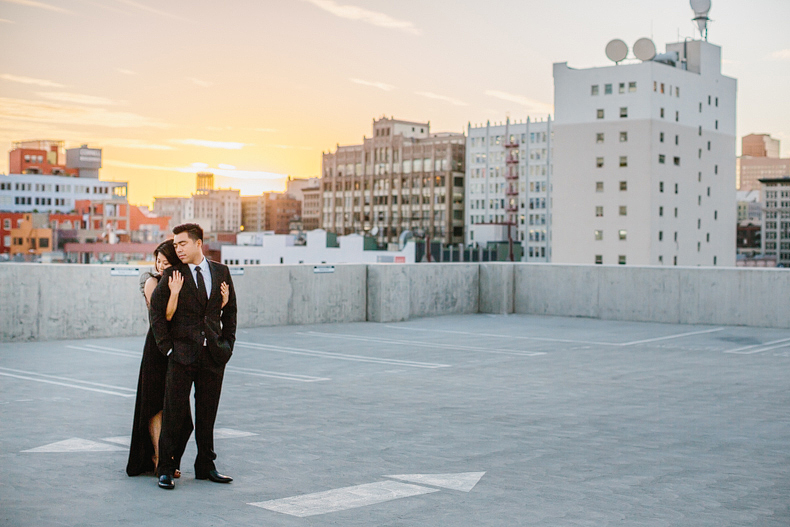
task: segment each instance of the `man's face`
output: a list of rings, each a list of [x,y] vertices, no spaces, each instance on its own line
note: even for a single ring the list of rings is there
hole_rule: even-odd
[[[182,262],[183,263],[191,263],[195,264],[199,263],[202,256],[202,242],[190,239],[187,232],[181,232],[183,233],[176,234],[173,241],[177,255]]]

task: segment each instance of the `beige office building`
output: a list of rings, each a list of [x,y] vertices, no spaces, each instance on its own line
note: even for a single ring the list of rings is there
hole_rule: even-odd
[[[780,141],[772,138],[766,134],[750,134],[742,138],[742,156],[737,159],[737,165],[736,169],[737,175],[736,185],[738,190],[745,191],[759,191],[761,187],[760,179],[780,178],[790,175],[790,158],[780,158]]]
[[[363,139],[363,145],[337,146],[335,152],[322,154],[322,176],[321,222],[324,229],[338,234],[367,233],[377,238],[380,243],[395,242],[405,229],[443,243],[462,243],[464,239],[464,189],[465,135],[461,133],[430,134],[430,123],[409,122],[383,117],[373,121],[372,137]]]

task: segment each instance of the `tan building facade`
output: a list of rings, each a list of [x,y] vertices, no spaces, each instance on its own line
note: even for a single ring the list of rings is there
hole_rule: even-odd
[[[11,229],[10,234],[11,240],[10,255],[13,256],[17,254],[30,255],[39,255],[43,253],[52,251],[53,239],[52,229],[48,225],[48,214],[44,213],[26,213],[18,224],[18,227]]]
[[[461,133],[430,134],[430,123],[409,122],[383,117],[373,122],[372,138],[363,137],[363,145],[337,146],[335,152],[324,153],[322,161],[321,227],[335,234],[369,233],[381,243],[396,242],[403,231],[409,230],[443,243],[462,243],[464,239],[464,203],[465,135]]]
[[[790,175],[790,158],[780,158],[780,141],[772,138],[767,134],[750,134],[742,138],[742,156],[737,159],[737,174],[736,183],[737,189],[743,191],[760,190],[760,179],[780,178]]]
[[[269,192],[256,196],[245,196],[241,198],[242,206],[242,225],[244,231],[249,232],[273,231],[277,234],[289,234],[291,221],[300,217],[301,213],[301,202],[287,194]]]

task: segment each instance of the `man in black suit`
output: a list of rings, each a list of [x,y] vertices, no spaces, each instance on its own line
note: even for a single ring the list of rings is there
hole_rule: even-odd
[[[228,266],[209,261],[202,255],[203,231],[198,224],[183,224],[173,229],[176,252],[182,263],[166,270],[151,298],[151,312],[153,332],[160,351],[169,357],[162,425],[159,447],[159,487],[166,489],[175,488],[173,476],[184,445],[180,436],[181,424],[190,417],[190,393],[193,382],[195,386],[195,437],[198,451],[194,466],[196,478],[221,483],[230,483],[233,479],[219,473],[214,465],[213,430],[220,397],[225,365],[230,358],[235,340],[237,310],[235,293]],[[177,309],[170,322],[165,318],[169,292],[168,277],[177,269],[185,279],[178,300]],[[223,290],[227,293],[228,303],[223,307]]]

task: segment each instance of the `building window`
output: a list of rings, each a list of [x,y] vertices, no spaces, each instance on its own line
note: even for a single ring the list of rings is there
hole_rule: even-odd
[[[678,194],[678,184],[676,183],[674,187],[674,193],[677,194]]]
[[[619,166],[622,167],[628,167],[627,156],[620,156],[619,161]]]
[[[600,168],[604,166],[604,158],[602,157],[597,157],[596,160],[596,167]]]
[[[658,240],[661,241],[663,240],[663,231],[659,231],[658,234]]]
[[[677,266],[677,256],[674,256],[673,259],[673,265]]]
[[[710,234],[708,233],[706,233],[706,242],[710,243]]]
[[[602,255],[595,255],[595,264],[601,264],[603,263],[603,259]]]
[[[600,181],[598,182],[596,182],[596,192],[603,192],[604,188],[604,183]]]
[[[605,95],[612,94],[612,84],[605,84],[605,89],[604,93],[607,94]]]
[[[595,209],[595,213],[596,217],[603,217],[603,206],[596,206]]]
[[[620,191],[627,191],[627,181],[620,181],[619,183],[619,187]]]
[[[628,116],[628,111],[627,107],[621,107],[619,112],[620,118],[627,118]]]
[[[659,206],[659,216],[662,217],[663,217],[663,206]]]
[[[674,209],[674,217],[677,218],[678,216],[678,209],[676,206]]]
[[[714,211],[714,220],[717,220],[717,211]]]
[[[659,134],[659,140],[662,144],[664,141],[664,134],[665,133],[661,132]]]
[[[592,85],[591,88],[591,95],[595,96],[599,95],[599,85]]]
[[[664,118],[664,108],[660,108],[660,118]]]
[[[718,107],[718,102],[719,100],[717,96],[715,99],[715,106]],[[714,259],[714,266],[715,264],[715,257]]]
[[[675,90],[675,96],[678,97],[679,97],[679,87],[676,87]]]
[[[715,123],[715,129],[718,129],[718,120],[716,120]]]
[[[658,262],[661,264],[663,264],[663,257],[664,256],[660,255],[658,257]]]
[[[619,209],[619,215],[622,216],[626,216],[627,214],[627,206],[620,206]]]
[[[673,164],[676,166],[680,166],[680,157],[675,156],[673,159]]]
[[[622,229],[618,231],[619,239],[622,240],[626,240],[627,238],[627,231]]]
[[[661,164],[664,164],[665,162],[665,155],[663,154],[659,154],[658,158],[658,162]]]
[[[596,133],[596,143],[604,143],[604,133]]]
[[[659,182],[659,192],[662,193],[664,192],[664,182]]]
[[[603,231],[601,230],[595,230],[594,232],[595,236],[595,240],[597,240],[599,241],[603,239]]]
[[[604,110],[602,109],[597,109],[596,116],[597,114],[597,119],[604,119]]]
[[[619,255],[618,258],[618,264],[621,265],[625,265],[626,263],[626,256],[624,255]]]
[[[628,140],[628,135],[627,131],[622,131],[621,133],[620,131],[619,138],[620,142],[627,142]]]
[[[628,86],[630,94],[631,93],[633,93],[637,91],[637,83],[635,82],[629,82],[629,86]]]
[[[9,219],[4,219],[3,222],[3,226],[4,230],[10,230],[11,228],[11,220]]]
[[[661,83],[660,86],[660,93],[664,94],[665,92],[665,87],[664,83]]]
[[[625,83],[619,83],[619,88],[618,90],[619,94],[624,94],[625,92]]]
[[[675,144],[678,145],[679,145],[679,135],[675,135]]]

